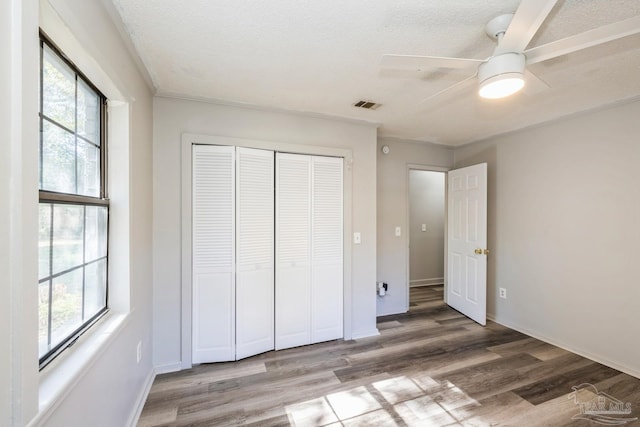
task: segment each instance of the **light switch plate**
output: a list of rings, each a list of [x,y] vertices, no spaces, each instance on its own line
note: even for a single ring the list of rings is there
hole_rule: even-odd
[[[396,237],[400,237],[401,235],[401,228],[402,227],[399,226],[395,227],[395,235]]]
[[[353,240],[354,244],[361,244],[361,233],[359,232],[354,232],[353,236]]]
[[[421,226],[421,230],[422,232],[426,232],[427,228],[426,230],[426,224],[422,224]]]

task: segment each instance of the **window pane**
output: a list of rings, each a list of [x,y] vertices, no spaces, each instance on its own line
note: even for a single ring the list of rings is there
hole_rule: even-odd
[[[100,180],[99,176],[100,170],[100,154],[99,149],[92,144],[82,140],[78,140],[77,165],[77,194],[98,197],[100,196]]]
[[[67,193],[75,193],[76,189],[75,176],[76,152],[74,135],[44,120],[43,130],[42,177],[42,188],[43,190]]]
[[[85,245],[85,262],[90,262],[99,258],[105,257],[107,254],[107,208],[100,206],[86,206]]]
[[[50,233],[51,229],[51,204],[40,204],[39,207],[39,264],[39,279],[40,279],[50,276],[50,241],[51,237]]]
[[[99,133],[100,125],[100,117],[99,98],[96,92],[80,79],[78,79],[78,133],[95,144],[99,145],[100,143]]]
[[[83,264],[83,238],[84,206],[58,204],[54,205],[53,228],[53,273],[55,274],[79,265]]]
[[[85,268],[85,292],[84,299],[85,303],[84,316],[85,321],[89,319],[106,306],[106,258],[88,265]]]
[[[43,53],[43,85],[42,90],[43,114],[70,129],[75,131],[75,73],[54,53],[45,45]]]
[[[52,280],[51,325],[51,347],[53,347],[63,340],[75,330],[81,326],[82,322],[82,291],[83,269],[79,268]]]
[[[48,341],[49,309],[49,290],[50,280],[39,284],[38,293],[39,303],[38,307],[39,327],[39,334],[38,338],[39,348],[39,358],[49,350]]]

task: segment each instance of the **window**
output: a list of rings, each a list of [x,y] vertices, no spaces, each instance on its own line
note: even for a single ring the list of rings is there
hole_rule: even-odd
[[[106,182],[106,99],[45,36],[41,34],[40,47],[40,86],[39,205],[39,357],[41,369],[68,347],[101,316],[107,311],[107,292],[108,204]]]

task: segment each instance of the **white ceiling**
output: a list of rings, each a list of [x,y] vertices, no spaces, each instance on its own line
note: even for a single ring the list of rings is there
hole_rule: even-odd
[[[379,63],[383,54],[429,55],[485,59],[491,55],[496,43],[484,33],[484,25],[498,14],[515,12],[519,0],[326,0],[320,1],[298,0],[113,0],[129,34],[156,87],[158,94],[209,99],[286,110],[314,113],[380,123],[379,135],[454,145],[465,143],[623,100],[640,96],[640,35],[635,35],[527,67],[549,85],[549,89],[534,94],[520,93],[510,98],[492,101],[480,100],[473,89],[420,105],[424,99],[470,75],[460,72],[424,72],[380,69]],[[640,0],[560,0],[528,47],[536,46],[640,14]],[[351,106],[362,98],[383,104],[377,110],[363,110]]]

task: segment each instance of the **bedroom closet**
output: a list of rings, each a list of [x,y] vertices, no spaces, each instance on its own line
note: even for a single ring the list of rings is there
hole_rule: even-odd
[[[293,154],[230,146],[192,145],[192,323],[192,362],[199,363],[237,360],[274,349],[281,349],[341,338],[343,334],[343,159],[339,158]]]

